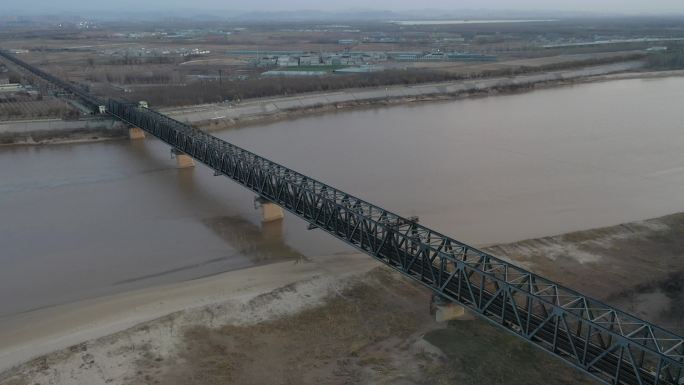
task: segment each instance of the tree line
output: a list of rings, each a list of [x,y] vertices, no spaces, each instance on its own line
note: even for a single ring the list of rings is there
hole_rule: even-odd
[[[146,100],[156,106],[176,106],[222,102],[264,97],[283,96],[313,92],[327,92],[345,89],[379,87],[393,85],[408,85],[493,77],[510,76],[536,72],[568,69],[644,58],[644,54],[634,54],[625,56],[591,59],[581,61],[560,63],[534,67],[512,67],[469,73],[453,73],[435,70],[415,69],[400,70],[398,69],[372,73],[338,75],[319,77],[276,77],[262,78],[258,77],[233,81],[202,81],[183,85],[136,89],[132,94],[120,95],[135,100]]]
[[[684,48],[680,47],[676,49],[671,48],[666,51],[660,52],[650,55],[647,59],[647,67],[654,69],[667,70],[680,69],[684,69]]]

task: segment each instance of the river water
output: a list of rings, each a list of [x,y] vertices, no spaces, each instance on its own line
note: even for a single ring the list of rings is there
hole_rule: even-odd
[[[403,215],[418,215],[423,224],[472,244],[481,245],[519,240],[655,217],[684,210],[684,108],[684,77],[647,80],[623,80],[544,90],[515,95],[341,112],[219,132],[218,136]],[[46,306],[149,286],[190,279],[262,263],[349,251],[349,247],[319,231],[308,231],[304,222],[288,215],[282,225],[261,226],[251,193],[224,177],[216,177],[204,166],[178,171],[167,147],[156,139],[35,147],[0,147],[0,318]]]

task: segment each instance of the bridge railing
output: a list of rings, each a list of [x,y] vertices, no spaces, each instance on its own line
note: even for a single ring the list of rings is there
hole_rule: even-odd
[[[255,192],[262,197],[279,205],[315,226],[359,249],[430,288],[437,293],[468,308],[485,319],[553,354],[608,384],[654,384],[681,385],[684,381],[684,341],[682,337],[458,241],[299,173],[152,110],[140,107],[133,103],[108,100],[107,111],[116,117],[146,131]]]

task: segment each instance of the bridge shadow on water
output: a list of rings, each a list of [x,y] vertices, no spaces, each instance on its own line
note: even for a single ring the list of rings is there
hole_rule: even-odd
[[[302,261],[307,258],[284,243],[282,221],[264,223],[261,228],[240,217],[216,217],[203,220],[202,223],[230,245],[235,251],[229,255],[179,267],[116,282],[115,285],[128,284],[190,270],[198,269],[216,264],[221,264],[233,259],[248,258],[251,265],[262,265],[290,260],[297,261]],[[215,274],[221,273],[224,269],[219,269]],[[209,276],[214,274],[206,274],[202,277]]]
[[[259,227],[240,217],[215,217],[203,220],[203,224],[236,249],[238,253],[247,257],[255,264],[259,265],[277,262],[285,260],[301,260],[306,257],[285,243],[282,220],[264,223]]]
[[[226,252],[224,256],[216,257],[118,281],[113,285],[124,285],[196,270],[204,277],[250,266],[261,265],[289,260],[300,261],[307,257],[285,243],[284,220],[265,223],[253,223],[248,216],[234,213],[245,210],[236,209],[235,204],[243,204],[241,195],[238,200],[215,193],[217,188],[222,189],[222,183],[234,183],[228,180],[207,178],[201,173],[210,171],[200,164],[192,168],[178,168],[169,154],[167,159],[162,149],[165,145],[153,139],[149,139],[130,141],[127,145],[132,161],[146,164],[152,172],[162,172],[166,174],[163,188],[178,196],[197,212],[198,221],[226,244]],[[207,212],[213,212],[220,215],[207,216]],[[243,203],[251,205],[251,201]]]

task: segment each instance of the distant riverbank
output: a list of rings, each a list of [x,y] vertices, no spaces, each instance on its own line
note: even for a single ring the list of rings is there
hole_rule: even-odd
[[[640,60],[620,63],[608,64],[569,70],[563,70],[524,75],[465,80],[415,85],[404,85],[372,88],[352,89],[326,93],[315,93],[283,97],[248,100],[240,103],[225,103],[176,108],[165,108],[160,111],[179,120],[189,122],[208,131],[281,120],[297,117],[334,111],[389,105],[396,105],[422,102],[452,100],[463,98],[530,91],[535,89],[597,81],[637,77],[670,76],[683,76],[684,71],[668,71],[661,74],[650,72],[637,72],[644,66]]]
[[[464,98],[523,92],[537,89],[592,82],[624,79],[684,76],[684,70],[672,71],[646,72],[639,71],[643,64],[638,61],[588,67],[579,69],[547,72],[535,74],[429,84],[352,89],[328,93],[317,93],[271,98],[246,100],[240,103],[228,103],[201,105],[177,108],[164,108],[159,110],[179,120],[190,123],[208,131],[270,122],[335,111],[422,102],[452,100]],[[108,129],[88,130],[81,121],[69,122],[34,120],[26,121],[0,122],[0,145],[37,145],[99,141],[125,138],[127,134],[123,129]]]
[[[90,142],[126,138],[128,131],[124,124],[107,118],[93,117],[78,120],[42,119],[30,120],[0,121],[0,146],[15,145],[39,145],[69,143]]]

